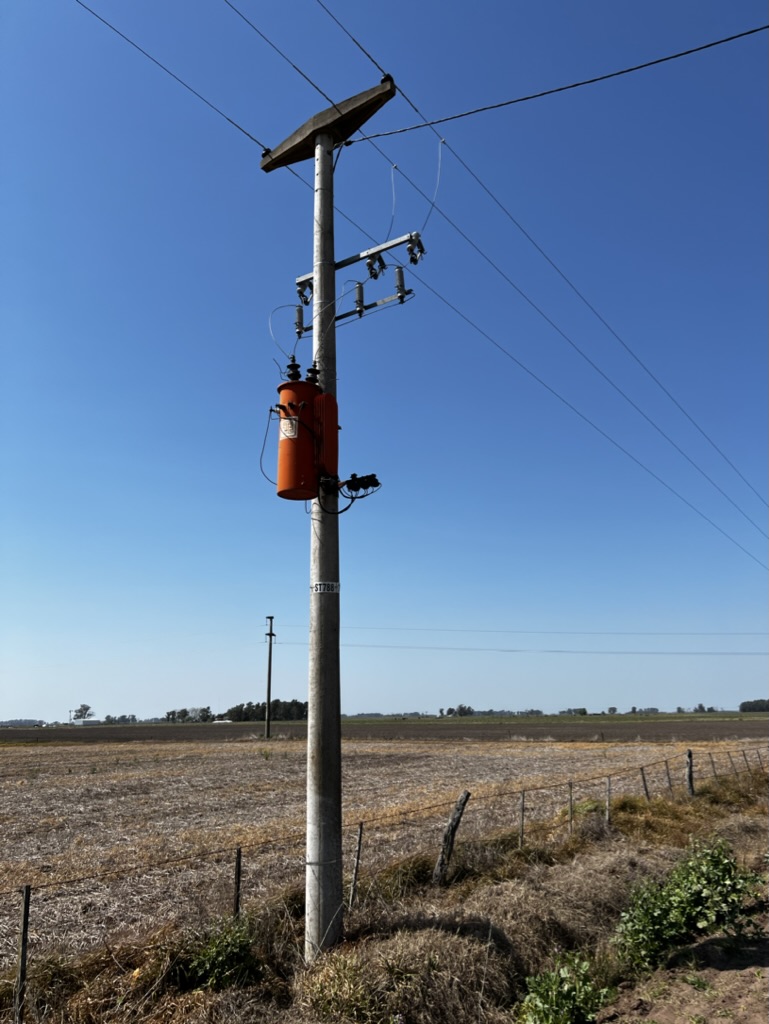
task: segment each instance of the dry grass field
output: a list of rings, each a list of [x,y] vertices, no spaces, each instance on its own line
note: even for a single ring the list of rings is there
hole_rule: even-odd
[[[272,741],[263,741],[260,725],[221,732],[210,726],[203,740],[176,729],[173,742],[146,739],[106,742],[90,729],[77,729],[79,742],[49,742],[32,742],[0,743],[0,824],[3,840],[0,855],[0,962],[7,966],[16,956],[20,885],[32,884],[31,957],[44,950],[78,951],[138,937],[166,923],[192,925],[228,912],[232,905],[234,850],[243,848],[242,900],[247,909],[284,890],[303,885],[305,742],[277,723]],[[585,741],[531,741],[514,734],[509,723],[491,739],[466,724],[460,733],[435,731],[429,740],[396,726],[402,738],[375,738],[376,728],[343,740],[346,867],[351,864],[360,821],[365,823],[361,870],[372,874],[398,859],[420,853],[437,856],[444,825],[459,794],[467,788],[472,794],[459,834],[463,841],[518,827],[521,789],[526,789],[526,831],[542,840],[550,829],[565,831],[569,779],[577,808],[604,798],[606,776],[611,776],[613,793],[643,794],[639,766],[654,765],[646,774],[652,792],[666,792],[670,780],[680,789],[684,780],[686,748],[694,750],[695,770],[701,777],[745,767],[744,756],[733,752],[746,747],[754,764],[765,745],[754,736],[739,737],[732,721],[730,739],[603,742],[595,734]]]

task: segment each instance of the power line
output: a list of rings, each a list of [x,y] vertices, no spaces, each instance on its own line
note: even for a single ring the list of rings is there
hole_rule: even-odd
[[[640,656],[646,655],[684,657],[768,657],[769,651],[759,650],[587,650],[579,648],[549,647],[453,647],[421,644],[379,643],[341,643],[339,647],[351,647],[381,650],[419,650],[468,651],[472,653],[503,654],[608,654]],[[283,647],[307,647],[306,641],[290,640],[283,643]]]
[[[477,183],[603,325],[656,384],[766,507],[769,504],[714,441],[606,320],[472,169],[433,127],[436,122],[428,122],[421,111],[400,87],[400,93],[408,104],[433,132]],[[439,212],[458,233],[482,255],[505,280],[555,329],[613,387],[717,490],[766,538],[767,533],[689,456],[621,389],[523,293],[519,287],[494,263],[438,208]],[[315,1],[382,74],[386,73],[382,67],[357,39],[328,8],[321,0]],[[655,61],[650,64],[667,61],[765,30],[768,25]],[[423,191],[401,171],[404,177],[426,201],[431,202]],[[369,141],[382,135],[372,135],[365,138]],[[430,204],[430,213],[435,207],[435,198]]]
[[[769,508],[769,504],[763,496],[750,482],[734,463],[630,346],[608,322],[602,315],[497,197],[449,144],[445,143],[449,151],[530,243],[550,265],[574,293],[596,317],[700,434],[722,458],[743,482],[765,506]]]
[[[264,41],[269,46],[285,61],[333,107],[338,110],[333,100],[273,42],[229,0],[224,0],[224,3]]]
[[[713,521],[666,482],[598,426],[584,414],[546,383],[501,345],[490,336],[427,283],[418,278],[432,293],[458,315],[527,373],[580,417],[648,473],[711,525],[762,567],[766,569],[767,567],[747,549],[740,544]],[[265,144],[259,140],[227,115],[160,62],[118,29],[90,8],[81,0],[74,1],[95,17],[164,71],[185,88],[245,135],[252,141],[265,148]],[[446,216],[440,209],[436,207],[447,220],[461,234],[466,237]],[[296,66],[275,47],[274,47],[294,68]],[[303,75],[315,88],[320,89],[307,76]],[[293,172],[296,177],[305,184],[309,184],[297,174]],[[363,230],[348,217],[346,219],[357,228]],[[239,14],[229,0],[224,1]],[[376,146],[374,147],[390,162],[386,155]],[[416,185],[407,178],[412,185],[423,195]],[[522,291],[521,295],[531,302]],[[521,290],[511,281],[516,290]],[[550,323],[549,318],[542,314]],[[369,237],[368,232],[362,232]],[[477,247],[467,239],[476,249]],[[537,306],[533,307],[539,311]],[[259,33],[263,38],[263,33]],[[556,328],[561,334],[560,329]]]
[[[412,270],[412,276],[431,291],[436,297],[484,338],[590,426],[704,520],[764,569],[769,568],[741,544],[643,462],[617,441],[546,382],[501,344],[424,280],[418,277]]]
[[[130,38],[81,0],[75,0],[75,2],[144,56],[186,89],[207,106],[252,141],[264,149],[265,145],[246,129],[219,108]]]
[[[713,48],[769,29],[769,25],[763,25],[758,27],[696,47],[614,72],[528,95],[477,108],[471,110],[399,129],[372,134],[367,139],[383,138],[406,133],[427,127],[431,127],[486,112],[571,90],[622,76]],[[346,145],[351,145],[360,140],[350,140]]]
[[[433,288],[415,274],[412,269],[412,275],[429,289],[439,299],[534,379],[674,495],[763,568],[769,568],[703,512],[606,432],[512,354]],[[525,300],[617,390],[643,416],[730,501],[720,487],[686,455],[603,371],[531,300],[439,207],[435,207],[441,215]],[[314,87],[327,101],[331,102],[326,94],[306,75],[300,71],[301,76]],[[405,178],[426,201],[431,201],[408,176],[401,171]],[[297,71],[296,65],[271,42],[271,47]],[[376,143],[371,142],[375,149],[392,165],[392,162]],[[241,14],[242,18],[265,40],[265,35]],[[732,502],[762,534],[766,535],[736,504]],[[240,14],[229,0],[223,0],[227,5]],[[371,238],[367,231],[362,233]]]
[[[563,338],[592,368],[601,377],[696,470],[764,537],[769,536],[726,492],[723,488],[682,449],[613,379],[536,303],[514,281],[508,274],[449,217],[437,204],[431,205],[474,251],[492,267],[545,322]],[[398,168],[402,176],[426,201],[430,202],[429,198],[419,187],[402,169]]]
[[[686,636],[709,637],[723,636],[740,637],[766,636],[766,632],[696,631],[594,631],[558,630],[475,629],[464,627],[425,627],[403,626],[359,626],[343,625],[344,630],[388,631],[399,632],[436,632],[479,634],[530,635],[576,636],[659,636],[682,637]],[[307,629],[307,623],[303,624],[284,624],[282,628],[286,629],[293,628]]]

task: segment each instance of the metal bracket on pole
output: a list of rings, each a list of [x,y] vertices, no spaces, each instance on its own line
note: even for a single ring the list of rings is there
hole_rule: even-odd
[[[377,279],[386,268],[382,253],[406,244],[410,263],[416,265],[426,252],[419,232],[412,232],[366,250],[335,263],[335,271],[365,260],[371,279]],[[365,303],[363,299],[363,287],[361,283],[356,284],[355,308],[335,317],[336,322],[355,316],[361,317],[364,312],[397,300],[402,305],[406,297],[413,294],[413,289],[405,289],[402,265],[395,265],[395,294],[371,303]],[[313,274],[309,273],[296,278],[297,294],[301,303],[296,312],[296,331],[298,338],[312,331],[312,326],[305,326],[303,321],[302,306],[308,306],[313,299]]]

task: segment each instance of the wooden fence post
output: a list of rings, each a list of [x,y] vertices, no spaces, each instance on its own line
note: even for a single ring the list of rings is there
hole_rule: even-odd
[[[737,774],[737,770],[734,761],[732,757],[731,752],[727,752],[727,755],[729,759],[734,774]]]
[[[643,787],[644,792],[647,802],[650,802],[650,795],[647,781],[644,768],[645,767],[641,766],[640,771]]]
[[[525,790],[522,790],[520,795],[519,830],[519,849],[522,849],[524,845],[525,819]]]
[[[664,761],[668,785],[671,796],[673,795],[673,786],[672,781],[669,764],[669,762],[666,758]]]
[[[763,769],[763,763],[760,749],[757,749],[757,753],[759,765],[761,769],[762,771]]]
[[[606,782],[605,816],[606,825],[609,825],[611,821],[611,777],[607,775]]]
[[[693,797],[695,794],[694,783],[693,760],[693,753],[691,749],[689,749],[686,754],[687,760],[686,778],[687,784],[687,789],[689,796]]]
[[[714,777],[718,777],[718,773],[717,771],[713,753],[711,751],[709,754],[713,775]]]
[[[742,753],[746,765],[746,769],[750,772],[750,765],[747,756],[746,752],[743,748]]]
[[[573,782],[569,780],[568,787],[569,794],[568,801],[568,820],[569,836],[573,834],[574,813],[573,796]]]
[[[23,1024],[25,1006],[29,917],[31,886],[26,884],[22,889],[22,910],[19,940],[19,949],[17,973],[14,995],[14,1024]]]
[[[454,841],[466,804],[471,795],[469,791],[464,791],[459,797],[444,834],[442,848],[434,869],[432,880],[432,885],[439,885],[444,884],[453,848]]]
[[[361,855],[364,824],[360,821],[358,829],[356,852],[353,870],[349,900],[348,905],[348,910],[352,910],[356,895],[360,861]]]
[[[238,846],[235,852],[234,881],[233,916],[236,920],[240,914],[241,884],[242,862],[242,848]]]

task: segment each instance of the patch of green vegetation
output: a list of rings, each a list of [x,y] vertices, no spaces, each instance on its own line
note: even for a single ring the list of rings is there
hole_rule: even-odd
[[[747,901],[757,895],[758,876],[741,870],[726,843],[719,841],[709,846],[694,843],[688,856],[675,867],[664,884],[645,883],[634,892],[630,906],[621,916],[617,937],[617,946],[621,962],[633,973],[651,970],[662,961],[669,951],[697,937],[722,928],[734,933],[741,933],[749,922],[744,912]]]
[[[261,979],[262,967],[254,952],[252,931],[245,919],[221,919],[180,953],[173,969],[173,980],[181,991],[202,988],[217,991],[235,985],[254,984]]]
[[[520,1004],[517,1017],[520,1024],[591,1024],[600,1008],[610,996],[610,990],[598,987],[592,977],[590,962],[577,952],[560,956],[552,969],[527,979],[528,993]]]

